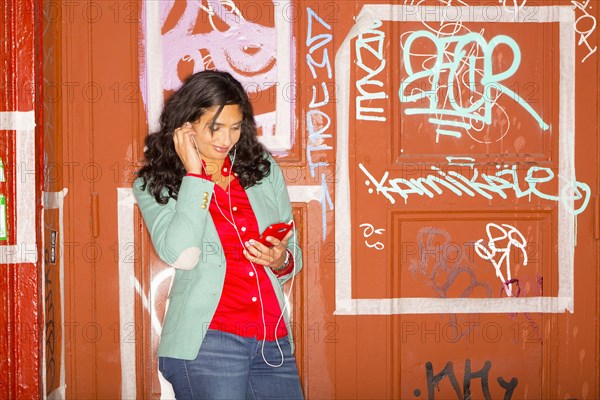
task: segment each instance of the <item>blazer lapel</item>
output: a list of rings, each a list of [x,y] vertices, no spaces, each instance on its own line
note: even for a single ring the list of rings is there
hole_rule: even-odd
[[[263,232],[270,223],[271,219],[268,207],[266,207],[265,197],[264,192],[262,188],[265,184],[264,182],[263,184],[251,186],[250,188],[246,189],[246,193],[257,220],[259,228],[259,232]]]

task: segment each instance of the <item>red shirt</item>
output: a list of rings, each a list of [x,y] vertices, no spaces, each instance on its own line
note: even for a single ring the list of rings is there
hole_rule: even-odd
[[[221,297],[209,328],[223,331],[245,337],[255,337],[261,341],[264,337],[268,340],[287,336],[285,321],[281,318],[275,335],[275,328],[281,315],[281,309],[270,280],[263,265],[251,263],[244,255],[242,244],[251,239],[258,239],[260,235],[256,218],[246,194],[238,179],[234,176],[230,183],[227,191],[215,184],[209,210],[223,247],[226,260],[226,274]],[[230,162],[227,157],[221,171],[224,176],[229,175]],[[276,273],[281,276],[293,271],[293,260],[290,254],[290,265],[283,271]],[[211,180],[209,175],[187,174],[189,175]],[[264,336],[263,322],[263,312],[266,329],[266,336]],[[230,222],[235,222],[238,232]]]

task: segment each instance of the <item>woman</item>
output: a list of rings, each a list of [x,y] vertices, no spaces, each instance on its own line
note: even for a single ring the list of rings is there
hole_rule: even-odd
[[[203,71],[191,76],[166,103],[160,119],[161,129],[146,138],[145,162],[138,174],[133,190],[156,251],[162,260],[176,269],[171,289],[158,351],[160,372],[172,383],[177,399],[194,398],[222,399],[303,398],[292,347],[291,333],[282,284],[300,271],[302,264],[295,234],[292,230],[281,240],[267,236],[270,247],[258,242],[260,235],[270,224],[292,221],[292,210],[282,173],[275,161],[258,141],[251,103],[241,84],[227,72]]]

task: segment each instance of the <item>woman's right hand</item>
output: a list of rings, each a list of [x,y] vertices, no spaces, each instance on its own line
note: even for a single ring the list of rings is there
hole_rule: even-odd
[[[175,150],[182,162],[187,173],[201,174],[202,168],[202,164],[192,138],[196,133],[191,123],[187,122],[180,127],[175,129],[173,137]]]

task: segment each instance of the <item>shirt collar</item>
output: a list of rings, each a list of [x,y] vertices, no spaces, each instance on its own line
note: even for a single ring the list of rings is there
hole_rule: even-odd
[[[232,173],[231,162],[231,161],[228,155],[225,159],[223,164],[221,168],[221,172],[222,176],[228,176]],[[204,160],[201,160],[203,165],[201,177],[211,180],[211,175],[206,172],[206,164]]]

